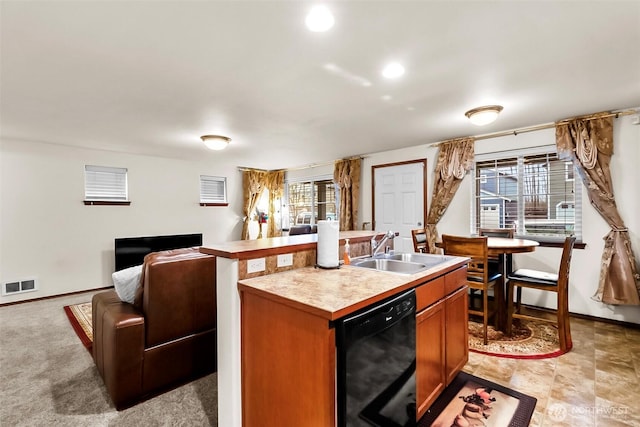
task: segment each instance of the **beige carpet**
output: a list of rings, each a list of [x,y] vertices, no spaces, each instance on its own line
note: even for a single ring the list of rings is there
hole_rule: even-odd
[[[169,391],[125,410],[117,411],[111,402],[91,355],[80,343],[62,307],[90,301],[93,293],[80,294],[0,307],[0,392],[0,426],[35,426],[94,427],[182,426],[217,426],[217,377],[214,373]]]

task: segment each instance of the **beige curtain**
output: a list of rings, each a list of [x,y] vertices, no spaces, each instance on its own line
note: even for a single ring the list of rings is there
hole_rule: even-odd
[[[461,138],[441,143],[437,163],[434,171],[435,177],[430,209],[427,218],[426,230],[429,253],[436,253],[437,249],[435,244],[438,239],[437,223],[439,222],[454,196],[467,171],[473,166],[474,154],[474,138]]]
[[[264,180],[266,173],[265,171],[253,170],[245,170],[243,173],[243,207],[244,219],[241,240],[249,240],[249,225],[251,218],[251,216],[256,207],[256,205],[265,187]]]
[[[281,228],[276,226],[275,215],[275,201],[280,198],[281,198],[284,192],[284,171],[270,171],[265,176],[265,187],[269,192],[269,207],[267,225],[267,237],[274,237],[281,236],[282,233]]]
[[[605,243],[601,261],[601,268],[598,288],[593,298],[606,304],[623,305],[640,305],[640,278],[637,271],[628,231],[617,209],[613,192],[609,166],[614,147],[613,136],[613,119],[610,113],[599,113],[590,117],[558,122],[556,126],[556,141],[558,153],[561,158],[572,160],[587,190],[590,202],[611,227],[611,231],[604,237]]]
[[[340,189],[339,222],[339,228],[341,231],[348,230],[358,230],[358,214],[360,187],[361,163],[361,158],[353,159],[339,160],[335,162],[334,173],[334,183]]]

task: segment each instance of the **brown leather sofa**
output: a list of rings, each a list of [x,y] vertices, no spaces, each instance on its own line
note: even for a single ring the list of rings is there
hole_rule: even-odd
[[[92,300],[93,358],[117,409],[122,409],[161,392],[216,370],[216,261],[214,256],[200,253],[196,247],[151,253],[145,257],[141,277],[141,285],[137,292],[134,304],[122,302],[114,290],[95,294]]]

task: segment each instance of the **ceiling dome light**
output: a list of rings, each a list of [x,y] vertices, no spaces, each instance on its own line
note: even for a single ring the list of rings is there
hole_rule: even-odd
[[[385,67],[382,72],[383,76],[390,79],[397,78],[401,76],[405,73],[405,69],[401,64],[397,63],[393,62],[395,63],[390,63],[386,66]]]
[[[500,113],[503,109],[503,107],[499,105],[492,105],[490,106],[486,106],[475,108],[466,112],[465,116],[475,125],[481,126],[489,124],[495,121]]]
[[[205,135],[200,137],[206,146],[206,147],[212,150],[220,150],[224,149],[228,145],[231,140],[230,138],[224,136],[214,135]]]
[[[335,21],[333,16],[327,7],[320,5],[313,7],[308,14],[306,18],[305,22],[309,30],[315,32],[324,32],[328,30],[333,26]]]

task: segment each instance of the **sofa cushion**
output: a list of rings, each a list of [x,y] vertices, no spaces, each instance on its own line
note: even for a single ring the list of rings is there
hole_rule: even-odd
[[[142,265],[138,265],[129,268],[114,272],[112,275],[112,279],[114,284],[115,290],[119,298],[124,302],[132,304],[134,303],[136,292],[141,284]]]

